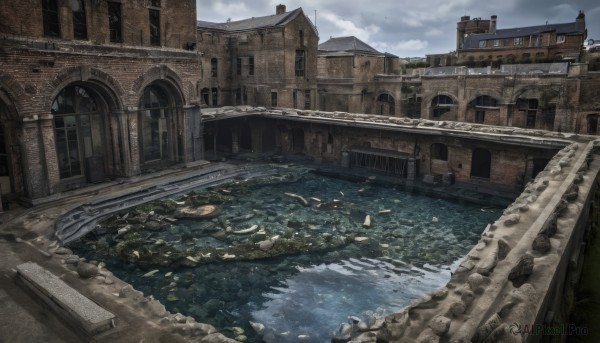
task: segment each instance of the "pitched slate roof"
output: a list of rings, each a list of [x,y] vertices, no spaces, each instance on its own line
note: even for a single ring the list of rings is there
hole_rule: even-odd
[[[551,24],[526,27],[503,29],[499,29],[494,33],[472,34],[466,37],[464,41],[463,49],[475,49],[479,48],[479,42],[483,40],[498,39],[503,39],[521,37],[540,34],[540,33],[554,31],[558,34],[583,33],[577,26],[577,22],[573,22],[569,23]]]
[[[282,14],[251,18],[237,21],[231,21],[223,23],[219,23],[204,21],[197,21],[197,28],[202,28],[206,29],[219,30],[231,32],[242,31],[246,31],[267,28],[278,27],[282,27],[286,25],[298,16],[298,15],[303,14],[302,8],[299,8],[292,11],[286,12]],[[315,34],[317,34],[317,30],[313,27],[315,30]]]
[[[346,37],[332,37],[327,41],[318,45],[318,50],[324,52],[366,52],[374,54],[380,55],[381,53],[375,49],[359,39],[353,36]]]

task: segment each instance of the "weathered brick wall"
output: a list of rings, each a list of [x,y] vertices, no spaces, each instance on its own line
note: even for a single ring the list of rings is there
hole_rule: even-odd
[[[306,90],[310,91],[310,108],[315,110],[317,101],[316,85],[317,65],[317,49],[318,39],[309,20],[303,15],[299,15],[284,27],[273,27],[237,32],[226,32],[219,30],[198,28],[198,49],[204,53],[202,60],[203,78],[199,80],[198,89],[211,89],[216,87],[219,91],[219,106],[246,104],[254,106],[271,106],[271,92],[277,93],[277,107],[293,107],[293,94],[296,93],[296,107],[304,110]],[[296,50],[305,50],[305,77],[295,77],[295,60]],[[210,77],[211,58],[218,58],[219,75],[216,79]],[[249,56],[254,57],[254,75],[250,75]],[[241,72],[238,73],[237,58],[241,58]],[[242,99],[235,99],[238,89]],[[300,43],[300,32],[302,30],[304,39]],[[210,101],[208,106],[215,107]]]
[[[443,115],[439,120],[454,120],[470,122],[475,122],[475,111],[480,110],[486,111],[484,124],[526,127],[526,109],[517,106],[518,100],[534,99],[538,100],[538,107],[535,124],[533,128],[569,132],[581,132],[581,125],[576,125],[579,106],[590,101],[590,97],[582,98],[578,92],[588,93],[594,88],[593,83],[584,82],[585,78],[545,74],[547,75],[515,75],[505,76],[501,75],[439,76],[422,78],[422,117],[432,119],[432,100],[438,95],[443,94],[457,100],[457,106],[451,111]],[[476,108],[470,104],[479,95],[490,95],[498,101],[498,109]],[[545,111],[552,107],[556,108],[553,122],[545,116]]]
[[[265,131],[276,135],[277,148],[281,148],[282,153],[293,153],[293,131],[303,131],[304,141],[304,148],[301,152],[317,161],[340,163],[342,152],[354,147],[383,149],[415,157],[420,160],[420,170],[421,176],[425,174],[443,174],[452,172],[458,182],[473,182],[491,185],[499,185],[516,190],[522,187],[525,177],[531,177],[531,159],[549,160],[556,151],[551,149],[528,147],[517,145],[503,145],[491,142],[461,138],[435,136],[373,129],[299,122],[291,121],[253,118],[252,120],[238,119],[231,119],[221,123],[220,126],[227,124],[227,130],[238,131],[249,125],[254,140],[260,140]],[[485,149],[491,154],[490,173],[489,178],[472,178],[473,153],[475,149]],[[432,159],[432,146],[435,142],[447,146],[448,160]],[[264,145],[259,141],[252,141],[252,147],[257,151],[268,151],[273,147]],[[209,125],[214,127],[217,123],[212,121]]]
[[[328,79],[344,79],[342,78],[350,79],[354,79],[354,56],[350,55],[340,56],[324,56],[322,55],[318,57],[318,72],[319,78]]]
[[[195,42],[196,4],[194,0],[162,0],[160,10],[161,46],[172,48],[184,48],[187,42]],[[42,9],[42,2],[37,0],[24,0],[20,1],[0,1],[0,33],[4,34],[49,39],[48,37],[44,37]],[[124,45],[141,46],[150,46],[150,31],[148,4],[148,0],[123,0],[121,4],[122,22],[122,36]],[[87,41],[93,44],[110,44],[108,9],[108,1],[85,0],[84,5],[86,12],[86,18],[88,37]],[[73,40],[73,25],[71,1],[58,1],[60,33],[59,39],[68,40]]]
[[[501,59],[506,62],[511,57],[516,60],[525,59],[533,60],[543,58],[553,58],[557,56],[563,57],[567,55],[571,56],[576,55],[580,52],[583,42],[583,34],[577,34],[565,35],[565,41],[561,43],[557,43],[557,36],[556,32],[541,33],[541,39],[539,45],[534,41],[531,41],[529,36],[523,38],[525,39],[522,45],[515,45],[515,38],[498,39],[498,46],[494,46],[492,41],[486,41],[486,47],[465,50],[461,49],[457,51],[458,62],[464,62],[470,59],[475,61],[484,60],[496,60]]]
[[[58,173],[58,162],[55,147],[53,122],[50,108],[55,97],[63,88],[76,83],[90,89],[100,97],[105,117],[104,163],[108,176],[131,175],[140,173],[140,157],[138,148],[137,111],[145,87],[152,83],[157,83],[167,89],[179,106],[195,103],[197,99],[194,85],[200,76],[197,52],[155,50],[150,49],[115,48],[91,46],[78,52],[68,52],[68,43],[61,43],[62,50],[42,50],[30,48],[18,41],[5,41],[0,50],[0,61],[4,67],[0,79],[0,87],[15,103],[17,122],[27,118],[27,128],[22,142],[23,168],[27,185],[20,190],[33,198],[55,193],[73,185],[64,184]],[[181,141],[190,134],[180,119]],[[111,120],[112,116],[129,116],[129,121]],[[186,149],[184,143],[180,151]]]

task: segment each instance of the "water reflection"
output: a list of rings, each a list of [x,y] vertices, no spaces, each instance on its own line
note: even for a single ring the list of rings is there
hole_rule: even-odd
[[[355,316],[368,323],[400,309],[407,304],[407,300],[415,299],[445,283],[450,278],[450,267],[441,269],[433,266],[425,266],[421,268],[408,266],[398,267],[391,263],[375,259],[354,258],[331,264],[322,264],[307,268],[299,268],[299,273],[289,278],[280,287],[272,287],[271,291],[264,294],[268,299],[260,308],[251,313],[253,320],[266,326],[263,336],[266,342],[298,342],[298,336],[308,336],[307,341],[327,342],[333,333],[348,316]]]

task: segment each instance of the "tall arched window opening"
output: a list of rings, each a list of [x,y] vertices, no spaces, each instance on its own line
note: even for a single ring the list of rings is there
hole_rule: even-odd
[[[84,162],[86,158],[104,155],[104,122],[100,97],[92,90],[86,87],[78,85],[73,85],[65,88],[57,95],[52,104],[51,112],[54,116],[55,143],[58,160],[59,173],[61,179],[72,177],[84,174]]]
[[[140,106],[139,123],[141,162],[150,162],[160,160],[178,161],[179,157],[179,152],[182,138],[179,134],[178,112],[179,108],[174,98],[162,87],[158,85],[149,85],[144,91]]]

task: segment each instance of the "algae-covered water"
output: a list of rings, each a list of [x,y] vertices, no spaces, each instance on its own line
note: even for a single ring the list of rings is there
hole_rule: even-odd
[[[89,260],[102,261],[110,271],[139,290],[160,300],[172,312],[180,312],[215,326],[226,335],[250,342],[298,342],[327,342],[349,316],[356,316],[368,323],[374,319],[397,311],[425,293],[441,287],[449,280],[450,272],[477,241],[485,226],[499,217],[502,209],[431,198],[368,182],[352,182],[305,173],[298,177],[270,178],[268,182],[240,181],[205,190],[199,190],[143,206],[109,219],[101,227],[72,246],[74,252]],[[219,210],[214,217],[200,219],[176,219],[177,208],[190,205],[212,204]],[[250,322],[263,329],[257,335]]]

